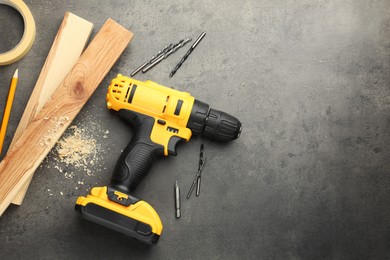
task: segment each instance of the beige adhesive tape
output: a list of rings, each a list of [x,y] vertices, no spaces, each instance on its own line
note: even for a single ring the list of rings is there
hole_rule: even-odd
[[[35,38],[36,28],[34,19],[29,9],[25,3],[21,0],[0,0],[0,4],[8,5],[14,8],[19,11],[24,21],[24,33],[20,42],[11,50],[4,53],[0,53],[0,66],[7,65],[17,61],[26,55],[31,48]]]

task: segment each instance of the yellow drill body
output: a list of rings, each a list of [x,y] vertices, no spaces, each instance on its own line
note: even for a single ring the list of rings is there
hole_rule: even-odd
[[[196,99],[188,93],[179,91],[163,86],[151,81],[142,82],[120,74],[111,81],[106,98],[108,108],[117,111],[120,116],[132,126],[133,132],[132,140],[122,153],[115,166],[110,184],[106,186],[93,188],[90,194],[85,197],[78,197],[75,208],[84,218],[120,232],[147,243],[156,244],[163,228],[160,218],[155,210],[148,203],[135,197],[130,194],[150,169],[154,161],[163,156],[176,155],[176,145],[180,140],[189,141],[193,134],[203,135],[218,141],[228,141],[236,139],[241,131],[241,123],[234,117],[226,113],[212,109],[207,104]]]
[[[164,146],[164,155],[168,157],[168,143],[172,136],[176,136],[186,141],[190,139],[192,134],[191,130],[186,127],[188,122],[195,99],[188,93],[175,90],[158,84],[152,81],[148,81],[142,82],[119,74],[110,84],[106,98],[108,108],[118,111],[122,109],[126,109],[130,110],[153,117],[155,121],[150,137],[153,142]],[[177,107],[181,102],[181,107],[179,113],[177,113]],[[159,121],[163,120],[166,124],[160,124]],[[130,95],[136,92],[136,94]],[[131,104],[129,101],[131,98]]]

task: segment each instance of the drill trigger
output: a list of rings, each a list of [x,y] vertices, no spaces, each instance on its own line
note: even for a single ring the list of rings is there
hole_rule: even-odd
[[[183,138],[181,138],[177,136],[172,136],[169,141],[168,144],[168,152],[171,156],[172,155],[176,156],[177,155],[176,148],[177,144],[181,141],[185,141],[185,139]]]

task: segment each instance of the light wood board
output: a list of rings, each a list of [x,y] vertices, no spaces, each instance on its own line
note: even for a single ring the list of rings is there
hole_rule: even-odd
[[[57,89],[41,110],[28,126],[19,139],[0,164],[0,215],[2,215],[20,189],[37,168],[67,128],[122,53],[132,38],[133,34],[114,21],[109,19],[103,26],[79,59],[70,72],[61,83]]]
[[[66,76],[75,64],[79,58],[86,45],[92,31],[93,25],[92,23],[77,16],[71,13],[67,12],[58,31],[41,72],[31,95],[13,138],[10,147],[11,150],[25,130],[27,126],[40,111],[44,105]],[[22,203],[32,178],[32,175],[13,199],[12,203],[18,205]]]

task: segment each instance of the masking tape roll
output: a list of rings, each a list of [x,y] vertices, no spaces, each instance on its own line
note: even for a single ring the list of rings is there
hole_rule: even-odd
[[[31,48],[35,38],[36,31],[35,22],[33,17],[27,5],[21,0],[0,0],[0,4],[8,5],[16,9],[20,13],[23,18],[24,22],[24,33],[20,42],[11,50],[4,53],[0,53],[0,66],[6,65],[10,64],[19,60],[26,55]]]

